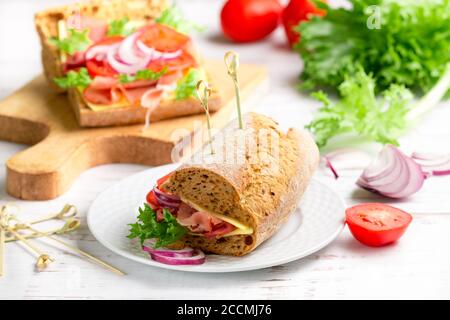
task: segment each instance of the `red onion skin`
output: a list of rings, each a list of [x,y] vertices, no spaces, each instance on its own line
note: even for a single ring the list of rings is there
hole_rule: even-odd
[[[194,254],[194,249],[190,248],[180,249],[182,250],[162,249],[154,249],[150,247],[144,246],[142,246],[143,251],[145,251],[149,253],[153,253],[169,257],[192,257]]]

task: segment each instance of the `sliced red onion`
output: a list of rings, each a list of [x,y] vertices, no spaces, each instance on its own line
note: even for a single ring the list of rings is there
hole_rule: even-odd
[[[330,169],[336,179],[339,177],[338,170],[347,170],[364,169],[369,164],[371,159],[370,155],[366,152],[362,150],[355,148],[341,148],[332,151],[323,156],[324,163],[327,168]]]
[[[118,49],[118,55],[122,61],[126,64],[130,65],[139,64],[142,60],[146,58],[150,58],[150,55],[144,53],[136,48],[136,38],[142,34],[139,32],[135,32],[123,40],[120,45]]]
[[[95,59],[99,61],[104,60],[107,58],[107,54],[111,51],[115,52],[120,44],[115,43],[117,44],[107,45],[100,45],[94,46],[88,49],[85,55],[87,61],[88,60]]]
[[[323,159],[325,160],[326,164],[326,166],[330,169],[333,174],[336,180],[337,179],[339,178],[339,176],[337,172],[331,162],[327,156],[324,156]]]
[[[392,145],[386,145],[380,153],[377,159],[365,169],[357,181],[357,185],[368,190],[390,198],[403,198],[411,195],[420,190],[425,179],[425,175],[420,166],[411,158],[402,153],[399,149]]]
[[[182,249],[178,250],[166,249],[168,248],[160,249],[155,249],[144,245],[142,248],[145,252],[152,253],[169,257],[192,257],[194,254],[194,249],[189,247]]]
[[[199,265],[204,263],[206,259],[206,258],[205,254],[201,251],[196,249],[192,251],[192,256],[184,256],[180,257],[180,256],[176,257],[168,256],[167,255],[153,252],[150,253],[151,258],[156,261],[166,264],[171,265]]]
[[[169,208],[174,209],[178,209],[181,203],[181,201],[177,196],[164,193],[155,186],[153,190],[155,195],[155,197],[160,206]]]
[[[125,74],[134,75],[137,71],[145,69],[150,61],[150,57],[148,56],[143,57],[138,63],[132,64],[127,64],[122,61],[119,61],[119,60],[116,55],[117,55],[116,51],[109,51],[107,54],[107,58],[108,62],[113,69],[120,73]]]
[[[180,198],[178,196],[166,193],[162,191],[156,186],[155,185],[153,189],[154,191],[156,196],[160,197],[165,200],[168,201],[179,203],[181,202]]]
[[[139,50],[147,55],[150,55],[152,60],[163,59],[163,60],[167,60],[176,58],[182,54],[182,50],[180,49],[173,52],[165,52],[157,51],[156,49],[149,47],[142,42],[141,40],[136,40],[136,45]]]
[[[426,172],[433,175],[446,175],[450,174],[450,154],[444,155],[440,155],[429,153],[413,152],[412,157],[422,168]]]

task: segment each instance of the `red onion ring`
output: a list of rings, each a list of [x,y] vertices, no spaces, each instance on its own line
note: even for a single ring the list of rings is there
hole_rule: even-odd
[[[157,202],[163,207],[165,207],[173,209],[178,209],[181,203],[181,201],[177,196],[164,193],[155,186],[153,189]]]
[[[89,60],[94,59],[98,61],[100,61],[106,59],[108,51],[114,51],[118,48],[119,44],[115,43],[117,44],[107,45],[101,45],[93,46],[87,50],[85,56],[86,60]]]
[[[192,251],[192,256],[174,257],[168,256],[163,254],[152,252],[150,254],[151,258],[156,261],[166,264],[171,265],[199,265],[204,263],[206,259],[206,258],[205,254],[201,251],[196,249]]]
[[[356,183],[359,186],[365,189],[390,198],[403,198],[411,195],[420,190],[425,179],[425,175],[420,166],[411,158],[402,153],[401,151],[392,145],[386,145],[380,153],[377,159],[364,170]]]
[[[127,64],[122,61],[119,61],[116,56],[117,52],[112,50],[107,53],[107,60],[111,67],[118,72],[124,74],[134,75],[137,71],[145,69],[150,61],[151,57],[147,56],[143,57],[138,63],[132,64]]]
[[[147,55],[150,55],[152,60],[155,60],[160,59],[167,60],[176,58],[182,54],[182,50],[180,49],[173,52],[165,52],[157,51],[156,49],[149,47],[142,42],[141,40],[137,40],[136,43],[137,48],[142,52]]]
[[[136,48],[136,38],[142,34],[139,32],[135,32],[123,40],[118,48],[118,55],[121,61],[122,61],[126,64],[131,65],[139,64],[142,60],[146,58],[150,58],[150,55],[144,53]]]
[[[162,191],[155,185],[153,189],[155,193],[156,196],[160,197],[166,201],[170,201],[180,203],[181,201],[179,197],[175,195],[169,194]]]
[[[145,246],[142,246],[143,251],[145,251],[149,253],[152,253],[169,257],[192,257],[194,254],[194,249],[189,247],[182,249],[178,250],[166,249],[167,248],[161,249],[154,249],[150,247],[143,245]]]
[[[450,174],[450,154],[444,155],[440,155],[428,153],[413,152],[411,157],[421,166],[424,171],[432,175],[446,175]]]

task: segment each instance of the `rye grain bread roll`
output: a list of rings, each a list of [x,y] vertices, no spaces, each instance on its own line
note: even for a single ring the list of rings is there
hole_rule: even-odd
[[[53,78],[63,76],[63,70],[59,50],[50,42],[52,38],[58,37],[58,22],[61,20],[66,20],[75,13],[101,19],[110,20],[120,19],[124,17],[127,17],[133,20],[150,20],[160,15],[167,6],[167,0],[91,0],[89,1],[79,1],[73,4],[54,8],[40,12],[35,15],[35,23],[40,39],[42,50],[41,54],[44,71],[49,86],[57,92],[65,92],[65,90],[56,85]]]
[[[283,133],[276,122],[265,116],[254,113],[244,115],[244,130],[239,130],[236,120],[221,131],[221,137],[215,136],[213,144],[215,155],[223,153],[219,158],[229,161],[208,161],[214,158],[210,153],[210,146],[206,145],[189,160],[174,172],[162,187],[168,191],[180,197],[182,201],[187,203],[198,210],[214,213],[237,221],[246,226],[242,234],[230,235],[217,238],[211,238],[190,234],[170,247],[175,248],[189,246],[201,249],[207,252],[225,255],[241,256],[249,253],[270,237],[280,228],[297,206],[319,162],[319,154],[317,146],[308,132],[289,128],[288,133]],[[201,158],[208,163],[199,163]]]

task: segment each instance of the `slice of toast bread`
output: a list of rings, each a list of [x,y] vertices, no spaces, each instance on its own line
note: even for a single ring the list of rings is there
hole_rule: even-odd
[[[283,133],[276,122],[265,116],[249,112],[244,119],[244,134],[246,141],[256,141],[256,149],[250,149],[248,144],[243,147],[237,140],[228,138],[212,143],[216,152],[227,146],[226,153],[231,152],[242,161],[238,163],[198,163],[199,155],[194,155],[192,160],[178,168],[163,186],[165,190],[177,195],[184,200],[212,212],[226,216],[237,220],[253,229],[253,234],[224,236],[220,238],[208,238],[196,235],[188,235],[171,247],[178,248],[189,246],[213,253],[225,255],[241,256],[250,252],[274,234],[296,208],[319,162],[319,151],[309,132],[289,128],[288,133]],[[237,120],[222,130],[238,134],[243,130],[237,130]],[[276,138],[272,141],[278,145],[262,143],[261,133]],[[199,153],[206,156],[211,150],[206,144]]]

